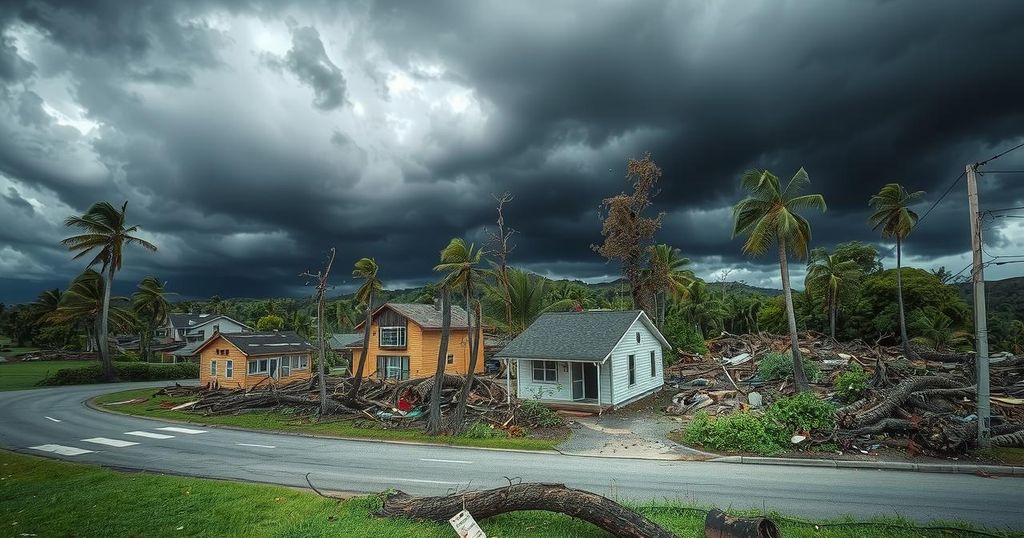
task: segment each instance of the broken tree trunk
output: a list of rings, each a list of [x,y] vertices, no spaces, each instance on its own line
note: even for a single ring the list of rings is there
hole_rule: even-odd
[[[705,522],[705,538],[779,538],[780,534],[775,524],[770,520],[764,517],[744,518],[738,518],[732,517],[717,509],[708,511]]]
[[[585,491],[569,488],[561,484],[526,483],[482,491],[476,491],[453,495],[429,497],[414,497],[399,491],[387,495],[378,516],[399,517],[445,522],[465,508],[478,520],[505,513],[526,510],[540,510],[561,513],[589,522],[618,537],[653,538],[669,538],[675,535],[635,512],[605,497]]]

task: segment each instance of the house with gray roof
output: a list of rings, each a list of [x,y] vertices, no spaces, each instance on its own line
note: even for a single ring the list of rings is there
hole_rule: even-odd
[[[252,328],[230,317],[219,314],[195,313],[169,313],[164,327],[158,329],[157,337],[170,338],[173,342],[200,343],[211,337],[216,333],[230,333],[251,332]]]
[[[519,399],[533,399],[552,404],[570,404],[574,407],[591,407],[601,410],[623,406],[660,390],[664,383],[662,358],[663,348],[670,348],[669,343],[645,313],[639,310],[624,311],[593,311],[544,313],[527,329],[496,354],[495,358],[507,361],[516,365],[515,391]]]

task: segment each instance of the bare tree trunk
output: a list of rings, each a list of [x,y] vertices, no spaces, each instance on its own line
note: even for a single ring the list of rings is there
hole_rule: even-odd
[[[370,335],[370,328],[372,320],[373,290],[371,289],[368,294],[364,324],[363,344],[357,369],[354,375],[352,386],[348,395],[347,399],[351,401],[355,400],[361,383],[368,351]]]
[[[910,358],[911,352],[909,346],[909,342],[907,334],[902,290],[901,249],[901,240],[897,236],[896,243],[896,275],[897,285],[898,307],[902,349],[905,357]]]
[[[834,340],[836,336],[836,322],[837,310],[837,306],[834,301],[830,309],[830,337]]]
[[[397,517],[445,522],[464,509],[480,520],[504,513],[527,510],[539,510],[565,514],[588,522],[618,537],[637,538],[671,538],[675,535],[639,514],[605,497],[586,491],[569,488],[561,484],[520,483],[489,490],[434,497],[413,497],[400,491],[387,494],[378,515],[386,517]]]
[[[441,391],[444,379],[448,347],[451,319],[450,292],[446,285],[440,288],[442,315],[442,324],[438,355],[437,364],[432,386],[427,425],[426,430],[429,435],[436,435],[440,433],[443,427],[441,407]]]
[[[790,335],[795,387],[798,393],[809,390],[809,385],[803,367],[802,359],[799,347],[797,329],[788,269],[788,263],[784,237],[780,235],[778,239],[779,243],[779,257],[782,281]]]
[[[316,295],[317,309],[318,371],[318,379],[321,416],[329,413],[329,402],[327,397],[325,365],[326,357],[326,341],[324,337],[324,328],[326,324],[325,309],[325,296],[329,275],[336,253],[335,249],[331,248],[329,258],[324,269],[315,274],[307,272],[300,274],[303,276],[317,279]]]
[[[98,342],[101,362],[103,373],[103,379],[108,382],[116,381],[116,372],[113,366],[109,348],[108,336],[109,332],[109,310],[114,269],[113,264],[108,264],[103,272],[104,280],[104,293],[99,325],[98,332]]]
[[[465,427],[465,414],[469,396],[475,375],[480,335],[480,316],[475,312],[475,308],[469,298],[472,297],[472,286],[467,278],[466,292],[467,298],[467,321],[469,337],[469,351],[468,370],[466,376],[455,411],[452,423],[452,434],[461,433]]]

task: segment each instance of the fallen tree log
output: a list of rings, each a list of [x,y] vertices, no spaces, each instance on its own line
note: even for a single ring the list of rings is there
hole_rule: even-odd
[[[764,517],[744,518],[738,518],[732,517],[717,509],[708,511],[705,522],[705,538],[777,538],[781,536],[775,524],[769,519]]]
[[[586,491],[569,488],[562,484],[523,483],[482,491],[473,491],[452,495],[428,497],[415,497],[399,491],[387,494],[377,516],[398,517],[445,522],[465,508],[478,520],[509,512],[528,510],[537,510],[561,513],[586,521],[618,537],[639,538],[668,538],[676,536],[639,514],[605,497]]]
[[[867,402],[863,399],[837,410],[836,414],[839,424],[847,429],[857,429],[874,423],[884,418],[888,418],[916,392],[931,388],[956,388],[964,386],[962,382],[943,376],[919,376],[908,378],[902,381],[895,387],[878,392],[879,404],[869,409],[861,411],[862,406]]]

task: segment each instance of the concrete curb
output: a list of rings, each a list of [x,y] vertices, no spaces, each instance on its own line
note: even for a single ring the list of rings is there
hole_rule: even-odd
[[[913,472],[966,474],[975,474],[979,472],[997,475],[1020,477],[1024,477],[1024,467],[996,465],[952,463],[922,463],[850,460],[783,458],[757,457],[747,456],[723,456],[705,461],[721,463],[746,464],[851,469],[886,470]]]

